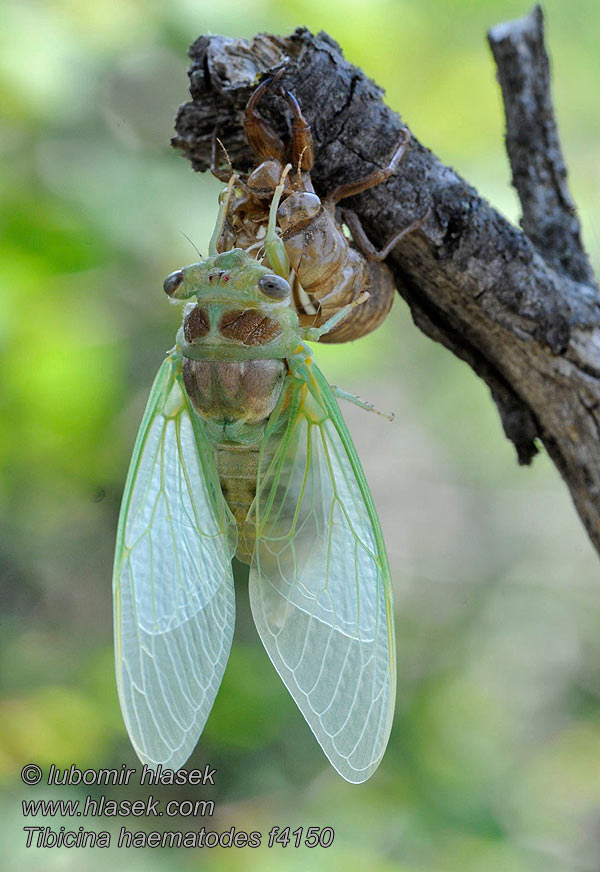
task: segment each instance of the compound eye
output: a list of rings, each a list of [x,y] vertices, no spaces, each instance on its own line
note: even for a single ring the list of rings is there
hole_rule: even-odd
[[[258,286],[265,295],[273,299],[282,300],[286,298],[290,292],[290,286],[288,282],[281,277],[274,274],[268,274],[261,277],[258,282]]]
[[[165,280],[163,284],[163,289],[167,295],[172,296],[177,289],[181,285],[183,278],[183,270],[180,269],[171,273]]]

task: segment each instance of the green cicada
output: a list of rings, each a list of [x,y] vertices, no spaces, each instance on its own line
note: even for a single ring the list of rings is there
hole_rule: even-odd
[[[126,726],[139,758],[148,765],[181,768],[195,747],[211,709],[228,660],[234,627],[233,554],[250,565],[249,590],[253,618],[269,657],[335,769],[349,782],[363,782],[375,771],[385,751],[391,727],[395,696],[395,654],[390,573],[381,529],[361,465],[331,388],[313,361],[305,340],[315,340],[349,314],[354,304],[345,307],[319,328],[299,327],[274,220],[283,184],[274,193],[265,248],[270,269],[239,248],[217,255],[216,244],[226,215],[234,177],[223,193],[208,258],[169,275],[163,288],[172,299],[188,300],[176,343],[157,373],[134,449],[119,517],[114,573],[116,666],[119,697]]]

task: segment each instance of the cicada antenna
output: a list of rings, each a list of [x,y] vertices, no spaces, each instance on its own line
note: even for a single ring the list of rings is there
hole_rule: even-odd
[[[203,257],[203,256],[201,252],[200,252],[195,244],[192,240],[184,231],[180,231],[182,234],[191,245],[194,249],[198,255],[198,256],[202,261]]]
[[[220,146],[224,154],[229,168],[230,176],[234,173],[232,163],[227,150],[220,138],[216,137],[216,141]]]
[[[233,165],[229,156],[229,153],[217,135],[217,129],[216,126],[213,135],[210,167],[212,174],[218,178],[222,182],[228,182],[233,174]],[[217,169],[217,142],[220,145],[229,169],[227,176],[224,176],[223,171]]]
[[[212,138],[211,151],[211,164],[210,168],[213,175],[221,181],[228,182],[234,172],[227,150],[222,142],[217,135],[218,127],[215,127]],[[226,175],[224,171],[217,168],[217,143],[219,144],[225,156],[228,166],[228,172]]]

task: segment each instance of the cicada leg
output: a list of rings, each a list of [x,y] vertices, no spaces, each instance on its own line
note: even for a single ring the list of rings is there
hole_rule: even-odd
[[[330,385],[332,392],[337,399],[342,399],[353,404],[366,411],[374,413],[392,422],[394,421],[395,417],[394,413],[385,413],[378,409],[371,403],[355,395],[348,392],[336,385]]]
[[[279,80],[284,71],[282,68],[274,77],[266,78],[255,90],[246,104],[244,128],[247,140],[253,151],[263,160],[274,158],[282,162],[285,154],[285,145],[278,135],[264,120],[258,113],[256,107],[268,89]]]
[[[210,169],[212,174],[221,181],[225,182],[229,181],[234,171],[232,165],[229,155],[224,145],[217,135],[218,127],[215,127],[212,138],[211,149],[211,164]],[[217,144],[220,146],[225,156],[228,166],[228,171],[221,169],[217,166]]]
[[[314,149],[312,135],[310,126],[304,117],[298,102],[292,92],[286,90],[282,91],[293,114],[292,162],[297,169],[299,174],[303,171],[308,173],[312,169],[314,162]]]
[[[382,183],[393,174],[397,166],[404,156],[408,148],[410,140],[410,134],[407,130],[403,130],[403,138],[387,166],[376,170],[359,180],[338,186],[330,192],[323,202],[330,204],[335,204],[341,200],[376,186]]]
[[[395,283],[392,273],[383,261],[394,247],[406,236],[423,225],[429,214],[429,210],[420,218],[393,235],[381,250],[378,250],[368,238],[357,215],[349,210],[343,209],[342,214],[344,222],[350,230],[355,246],[365,259],[368,277],[366,286],[370,295],[368,300],[351,320],[345,321],[322,337],[324,343],[335,343],[349,341],[365,335],[378,327],[387,317],[395,297]],[[321,305],[325,304],[326,298],[320,300]]]
[[[337,325],[348,317],[354,308],[361,305],[367,301],[370,297],[369,293],[365,291],[359,295],[359,297],[350,303],[342,307],[326,321],[321,326],[300,328],[301,332],[302,338],[311,341],[318,341],[321,337],[334,329]]]
[[[290,273],[290,263],[283,241],[277,232],[277,210],[284,190],[286,177],[291,169],[291,165],[287,164],[281,175],[279,183],[275,189],[271,202],[269,212],[269,220],[264,244],[267,261],[274,272],[287,280]]]
[[[239,181],[237,174],[233,173],[229,179],[226,187],[219,196],[219,207],[215,227],[209,245],[209,257],[218,254],[217,244],[224,227],[227,216],[230,201],[235,183]]]
[[[286,147],[278,135],[257,112],[257,107],[264,94],[278,82],[285,71],[283,67],[275,75],[264,80],[253,93],[246,106],[244,128],[249,145],[262,160],[273,158],[283,163]],[[300,172],[310,172],[314,162],[314,150],[311,130],[293,93],[282,88],[281,93],[288,103],[293,116],[292,139],[292,164]]]
[[[342,211],[344,221],[351,233],[353,240],[360,251],[369,261],[382,262],[401,240],[424,224],[430,213],[429,209],[420,217],[404,228],[395,233],[380,250],[376,248],[366,234],[357,214],[347,208]]]

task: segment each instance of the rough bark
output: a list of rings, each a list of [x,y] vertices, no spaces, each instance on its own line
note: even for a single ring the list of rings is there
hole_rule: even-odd
[[[488,36],[496,61],[506,109],[508,153],[523,211],[522,230],[517,229],[478,195],[477,191],[413,137],[412,147],[393,177],[384,184],[348,200],[372,240],[378,245],[429,210],[425,225],[398,245],[387,260],[419,329],[467,362],[489,386],[507,436],[514,443],[520,464],[532,462],[538,438],[545,446],[567,484],[592,541],[600,551],[600,296],[581,241],[579,223],[569,194],[550,96],[549,65],[544,45],[542,10],[537,7],[528,17],[493,27]],[[246,102],[261,75],[286,64],[282,85],[294,91],[312,128],[316,149],[313,181],[319,194],[385,165],[400,139],[403,121],[383,103],[381,88],[343,58],[340,47],[327,35],[300,29],[287,38],[260,34],[249,43],[220,36],[200,37],[191,47],[191,101],[179,108],[174,143],[200,172],[209,168],[213,133],[216,126],[236,168],[243,171],[254,164],[243,135],[242,114]],[[260,110],[282,134],[287,134],[286,105],[279,96],[269,95]]]

